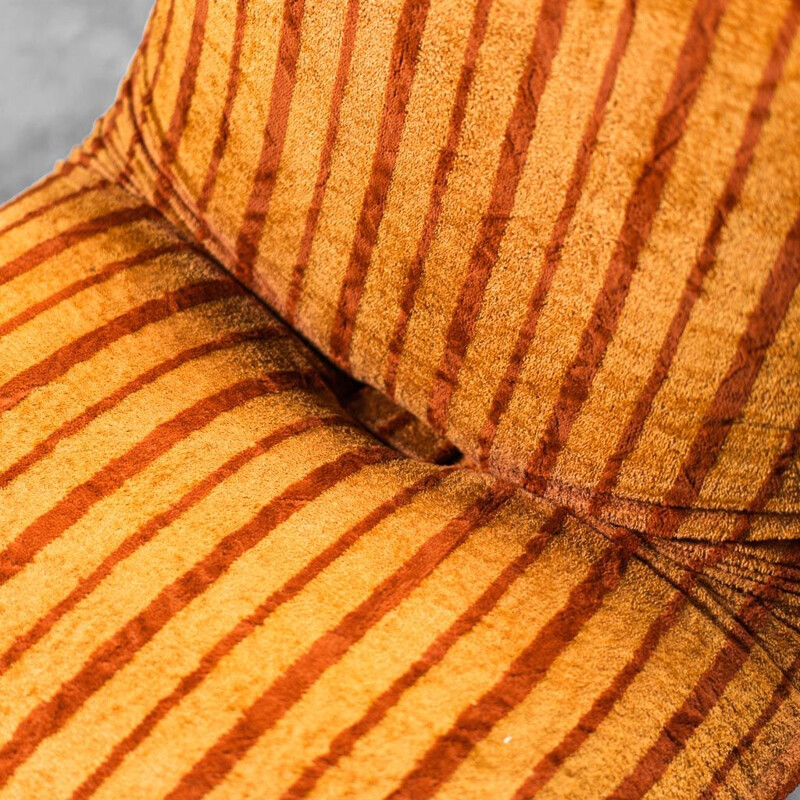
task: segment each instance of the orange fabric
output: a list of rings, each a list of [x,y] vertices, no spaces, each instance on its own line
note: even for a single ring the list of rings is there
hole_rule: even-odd
[[[299,0],[158,0],[116,104],[63,166],[0,212],[0,797],[516,798],[781,797],[800,779],[800,290],[800,5],[794,0],[605,1]]]

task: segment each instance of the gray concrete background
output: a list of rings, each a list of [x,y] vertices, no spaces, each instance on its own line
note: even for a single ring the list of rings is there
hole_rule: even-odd
[[[113,101],[116,90],[139,41],[153,0],[0,0],[2,19],[0,26],[0,202],[4,202],[50,171],[55,161],[63,157],[90,132],[94,121]]]
[[[89,133],[95,120],[111,103],[142,33],[153,0],[0,0],[3,19],[0,34],[0,204],[6,201],[51,170],[56,160],[62,158]],[[789,800],[800,800],[800,787],[791,794]]]

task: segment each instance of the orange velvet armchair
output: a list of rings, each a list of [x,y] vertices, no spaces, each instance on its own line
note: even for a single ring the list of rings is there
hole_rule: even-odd
[[[51,174],[0,212],[0,798],[475,798],[781,798],[800,778],[800,2],[785,0],[158,0],[118,97],[88,140]]]

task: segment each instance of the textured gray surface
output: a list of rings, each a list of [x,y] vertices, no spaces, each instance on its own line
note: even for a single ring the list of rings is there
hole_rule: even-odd
[[[55,161],[63,157],[90,132],[95,119],[110,105],[141,35],[152,0],[0,0],[3,22],[0,26],[0,129],[0,203],[4,202],[50,171]],[[800,800],[800,787],[788,799]]]
[[[0,203],[4,202],[51,170],[55,161],[63,157],[90,132],[94,121],[111,103],[140,37],[153,0],[0,0],[2,19],[0,26],[0,179]]]

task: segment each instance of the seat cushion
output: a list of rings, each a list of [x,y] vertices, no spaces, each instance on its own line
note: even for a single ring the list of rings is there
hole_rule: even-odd
[[[800,762],[800,656],[796,548],[780,539],[706,545],[643,538],[636,531],[596,522],[465,465],[425,464],[379,442],[343,409],[317,356],[238,283],[143,200],[81,165],[78,157],[0,212],[0,792],[2,798],[302,797],[487,798],[777,796],[795,780]],[[760,494],[764,507],[782,491],[782,473]],[[350,393],[349,407],[358,413],[375,405]],[[743,541],[751,519],[741,517]]]

